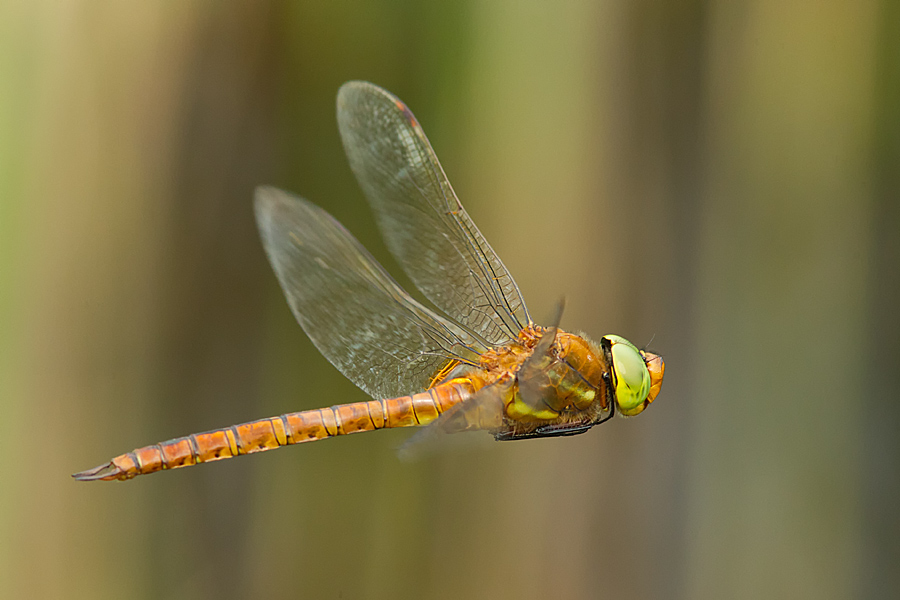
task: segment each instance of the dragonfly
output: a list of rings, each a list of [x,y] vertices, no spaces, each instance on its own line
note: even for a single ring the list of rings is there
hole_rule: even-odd
[[[140,475],[251,454],[290,445],[380,429],[428,425],[415,436],[482,430],[503,441],[579,435],[619,414],[628,417],[642,413],[658,395],[665,370],[662,356],[643,350],[618,335],[605,335],[597,341],[559,329],[559,311],[554,322],[544,327],[533,323],[516,282],[460,203],[417,119],[400,99],[372,83],[354,81],[342,85],[337,98],[337,118],[345,152],[392,255],[434,310],[412,298],[337,219],[315,204],[274,187],[259,187],[255,193],[255,213],[265,251],[296,319],[319,351],[340,371],[373,399],[272,417],[165,441],[127,452],[102,465],[73,475],[76,480],[126,480]]]

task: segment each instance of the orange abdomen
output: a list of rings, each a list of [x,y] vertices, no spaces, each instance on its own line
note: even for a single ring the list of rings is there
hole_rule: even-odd
[[[104,465],[73,475],[77,480],[125,480],[140,475],[259,452],[294,444],[376,429],[415,426],[430,423],[446,410],[471,396],[476,390],[476,385],[469,378],[457,378],[417,394],[384,400],[353,403],[287,414],[178,438],[145,447],[120,455]]]

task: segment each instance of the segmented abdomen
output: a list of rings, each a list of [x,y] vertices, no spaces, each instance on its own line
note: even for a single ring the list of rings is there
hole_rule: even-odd
[[[73,475],[78,480],[125,480],[139,475],[250,454],[289,445],[359,432],[427,424],[436,419],[441,413],[472,395],[477,387],[470,378],[457,378],[418,394],[390,399],[338,405],[332,407],[287,414],[175,439],[148,446],[123,454],[96,468]]]

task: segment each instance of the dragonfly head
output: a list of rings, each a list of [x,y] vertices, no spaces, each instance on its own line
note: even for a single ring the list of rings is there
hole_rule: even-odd
[[[633,416],[642,412],[655,398],[659,393],[664,372],[664,362],[661,356],[640,350],[630,342],[619,336],[608,335],[603,338],[609,342],[612,361],[612,380],[614,387],[617,408],[624,416]]]

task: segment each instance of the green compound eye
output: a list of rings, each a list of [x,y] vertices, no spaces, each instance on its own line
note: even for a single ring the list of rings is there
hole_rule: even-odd
[[[609,335],[604,337],[611,342],[616,402],[622,413],[627,416],[636,415],[642,411],[650,390],[650,375],[640,351],[632,344],[619,336]]]

